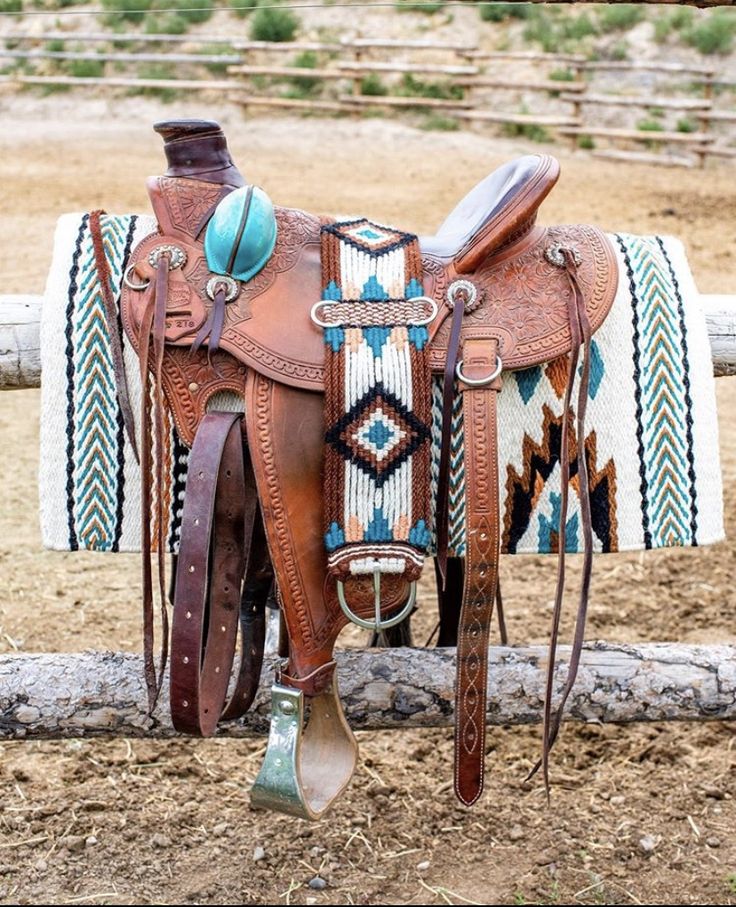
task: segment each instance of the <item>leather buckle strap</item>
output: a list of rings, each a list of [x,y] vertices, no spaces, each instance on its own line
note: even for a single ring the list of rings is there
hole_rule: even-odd
[[[241,585],[244,571],[244,531],[246,510],[243,444],[240,413],[207,413],[201,424],[191,452],[182,522],[181,543],[177,567],[172,636],[171,690],[170,694],[173,725],[177,730],[207,736],[213,734],[223,709],[234,656],[238,624]]]
[[[489,632],[498,580],[499,544],[499,506],[497,420],[497,394],[501,387],[500,374],[488,379],[497,370],[498,340],[468,339],[464,345],[463,354],[467,379],[459,384],[463,397],[463,422],[465,461],[467,542],[463,596],[458,633],[457,658],[455,752],[455,793],[465,805],[472,805],[483,793]]]

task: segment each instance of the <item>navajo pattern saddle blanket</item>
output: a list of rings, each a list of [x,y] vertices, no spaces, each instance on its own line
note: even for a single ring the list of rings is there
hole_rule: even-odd
[[[694,282],[681,243],[671,237],[613,235],[621,277],[612,310],[592,340],[590,388],[585,438],[574,438],[572,443],[586,445],[595,549],[600,552],[702,545],[723,539],[722,483],[718,455],[715,393],[708,338]],[[43,542],[47,548],[64,550],[134,551],[140,549],[140,471],[124,430],[105,311],[87,215],[66,215],[59,220],[42,318],[42,396],[40,498]],[[559,454],[567,358],[509,374],[499,405],[499,473],[502,552],[512,554],[557,552],[561,492]],[[394,394],[375,381],[349,401],[339,387],[328,393],[337,426],[368,404],[369,417],[362,430],[378,464],[396,450],[391,435],[399,430],[396,410],[406,411]],[[188,454],[169,417],[164,483],[152,491],[163,503],[167,548],[177,551]],[[152,217],[126,215],[101,217],[105,253],[117,298],[130,251],[157,226]],[[465,494],[460,402],[458,395],[451,455],[449,518],[450,554],[463,557],[465,549]],[[371,356],[382,355],[380,340],[408,347],[416,381],[424,374],[422,330],[383,324],[357,329],[370,338]],[[389,496],[405,510],[408,532],[418,548],[431,553],[435,543],[434,512],[414,513],[410,487],[395,481]],[[432,388],[429,412],[412,415],[429,431],[426,462],[417,460],[414,468],[428,471],[435,490],[439,470],[442,393],[439,379]],[[421,266],[414,275],[410,253],[398,243],[397,252],[404,275],[400,288],[375,287],[375,297],[359,303],[370,305],[390,295],[398,301],[421,297]],[[338,571],[351,528],[328,514],[324,539]],[[574,471],[565,545],[570,553],[582,550],[580,505]],[[343,368],[365,367],[349,360],[356,339],[327,326],[324,333],[329,356],[344,357]],[[133,411],[139,413],[141,391],[137,356],[120,331]],[[351,240],[343,225],[330,238],[338,257]],[[225,397],[216,401],[219,409],[239,409],[239,401]],[[342,290],[331,301],[340,304],[359,304]],[[403,445],[401,461],[414,455]],[[374,517],[356,512],[356,521]]]

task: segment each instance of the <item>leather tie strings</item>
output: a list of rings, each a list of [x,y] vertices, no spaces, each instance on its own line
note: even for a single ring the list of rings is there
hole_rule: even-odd
[[[168,655],[168,638],[169,634],[165,572],[165,521],[163,491],[165,482],[164,453],[165,438],[162,369],[165,340],[166,304],[168,291],[169,255],[164,253],[159,258],[153,283],[147,292],[148,296],[141,325],[140,371],[143,390],[141,412],[141,527],[144,647],[144,666],[150,713],[154,710],[161,688]],[[153,657],[154,635],[154,607],[153,580],[150,558],[152,547],[151,518],[155,518],[157,557],[157,572],[161,617],[161,646],[159,671],[157,676]],[[149,394],[150,377],[149,370],[153,372],[153,411]],[[155,512],[152,506],[154,475],[154,464],[157,497]],[[151,419],[154,423],[153,448],[151,434]]]
[[[445,592],[447,577],[449,514],[450,457],[452,433],[452,417],[455,389],[455,374],[459,353],[462,323],[465,312],[465,299],[463,293],[458,293],[454,301],[450,335],[443,379],[441,448],[438,477],[436,510],[437,542],[436,564],[439,590]]]
[[[565,704],[574,685],[579,666],[583,642],[592,568],[592,520],[589,496],[589,483],[585,450],[585,418],[589,388],[591,327],[577,276],[577,267],[572,250],[562,248],[565,268],[571,291],[568,300],[568,315],[572,340],[561,432],[560,464],[561,468],[561,503],[558,533],[558,573],[551,633],[543,718],[543,744],[542,755],[528,775],[527,780],[531,779],[541,767],[548,798],[550,789],[549,772],[549,757],[551,749],[558,736]],[[584,556],[582,581],[571,656],[566,680],[558,707],[552,715],[552,703],[560,620],[565,586],[566,532],[570,479],[570,465],[569,442],[571,402],[581,348],[584,354],[578,393],[576,422],[577,440],[576,464],[578,477]]]

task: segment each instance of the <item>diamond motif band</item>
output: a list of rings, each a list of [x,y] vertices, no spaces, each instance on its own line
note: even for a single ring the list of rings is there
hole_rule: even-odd
[[[421,259],[417,236],[361,219],[322,226],[321,235],[323,287],[321,313],[326,349],[325,408],[325,539],[329,570],[341,580],[350,575],[379,572],[403,575],[408,581],[418,578],[430,537],[430,471],[431,397],[427,323],[417,323],[417,313],[431,313],[434,303],[423,295]],[[330,325],[323,313],[333,304],[349,319]]]

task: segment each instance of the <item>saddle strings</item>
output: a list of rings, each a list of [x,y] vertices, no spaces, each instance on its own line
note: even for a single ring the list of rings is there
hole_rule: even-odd
[[[561,431],[560,463],[562,472],[560,514],[558,537],[558,574],[552,623],[543,715],[543,754],[526,777],[529,781],[541,768],[548,799],[550,790],[549,771],[549,758],[551,749],[558,737],[565,705],[575,682],[581,658],[592,570],[592,518],[590,505],[588,472],[585,451],[585,423],[590,373],[590,349],[592,330],[577,276],[577,267],[572,250],[562,248],[566,274],[571,290],[568,302],[568,314],[572,341]],[[569,497],[570,475],[569,437],[570,431],[570,408],[581,348],[583,353],[576,411],[576,426],[577,442],[576,461],[580,500],[584,556],[581,586],[573,643],[567,676],[557,708],[552,715],[552,703],[560,620],[565,587],[566,545],[566,527]]]
[[[140,370],[142,387],[141,418],[141,533],[144,643],[144,668],[150,713],[154,710],[162,685],[168,654],[169,624],[165,575],[165,544],[163,492],[165,477],[165,438],[162,375],[165,340],[165,320],[168,289],[169,255],[165,253],[159,257],[154,281],[147,291],[148,295],[141,325],[140,356]],[[154,464],[157,495],[155,517],[157,556],[157,572],[161,617],[161,653],[159,671],[157,676],[153,655],[154,641],[154,612],[153,579],[151,567],[151,519],[154,514],[151,500],[154,477]],[[149,362],[153,350],[153,415],[149,398]],[[153,451],[151,440],[151,415],[154,420]]]
[[[438,477],[436,515],[437,550],[436,561],[438,585],[440,593],[445,592],[447,581],[449,518],[450,455],[452,436],[452,419],[455,391],[455,372],[458,360],[462,325],[465,312],[466,295],[464,291],[459,291],[454,300],[450,335],[443,379],[441,444]]]

